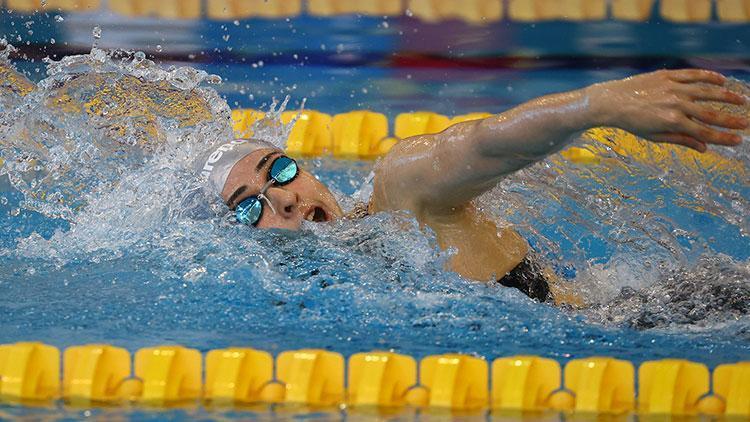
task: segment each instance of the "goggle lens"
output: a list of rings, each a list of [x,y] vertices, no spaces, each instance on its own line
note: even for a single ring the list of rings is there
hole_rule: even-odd
[[[236,208],[236,218],[238,222],[248,225],[256,225],[260,219],[262,212],[262,205],[260,200],[257,196],[252,196],[242,201]]]
[[[273,163],[270,170],[270,176],[280,185],[282,185],[290,182],[295,178],[298,173],[297,163],[291,158],[284,156],[279,156]]]

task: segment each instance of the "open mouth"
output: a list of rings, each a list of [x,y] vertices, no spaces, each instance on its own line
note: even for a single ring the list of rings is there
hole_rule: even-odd
[[[330,221],[328,215],[324,209],[320,207],[316,206],[308,211],[305,217],[305,220],[313,222],[325,222]]]

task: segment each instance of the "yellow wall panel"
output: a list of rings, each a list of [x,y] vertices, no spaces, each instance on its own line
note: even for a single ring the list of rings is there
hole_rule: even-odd
[[[711,17],[711,0],[660,0],[660,10],[661,16],[665,19],[676,22],[703,22],[708,21]]]
[[[612,0],[611,5],[612,17],[615,19],[631,21],[643,21],[648,20],[651,16],[654,0]]]
[[[559,19],[566,20],[578,20],[605,19],[607,12],[606,0],[510,0],[509,5],[509,15],[513,20],[524,21],[538,21]]]
[[[33,12],[41,8],[41,0],[6,0],[5,4],[7,8],[15,11],[24,12]]]
[[[208,17],[216,19],[240,19],[254,16],[272,18],[278,18],[298,15],[302,10],[301,0],[207,0],[206,4]]]
[[[559,2],[559,18],[567,20],[601,20],[607,18],[607,9],[605,0],[566,0]]]
[[[346,14],[359,14],[379,16],[391,16],[403,14],[402,4],[402,0],[308,0],[307,5],[307,12],[312,15],[321,16],[332,16]]]
[[[471,0],[461,1],[439,0],[410,0],[407,4],[407,8],[413,15],[420,19],[431,22],[437,22],[442,20],[458,18],[473,23],[478,23],[489,22],[499,20],[502,16],[503,9],[501,0]]]
[[[717,0],[717,11],[719,19],[726,22],[734,22],[741,23],[750,21],[750,0]]]

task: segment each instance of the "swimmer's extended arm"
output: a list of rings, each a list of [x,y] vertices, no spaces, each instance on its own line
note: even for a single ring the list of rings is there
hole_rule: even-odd
[[[743,118],[716,111],[695,101],[710,100],[743,105],[743,98],[721,87],[726,79],[718,73],[701,70],[665,70],[593,85],[579,90],[537,98],[496,116],[455,125],[438,134],[418,136],[406,139],[397,144],[377,165],[371,206],[374,210],[405,209],[420,214],[450,214],[460,209],[472,199],[495,185],[500,178],[556,152],[589,128],[600,126],[618,127],[650,140],[683,145],[704,152],[707,144],[738,145],[742,139],[737,135],[712,129],[708,125],[737,129],[744,129],[749,123]]]

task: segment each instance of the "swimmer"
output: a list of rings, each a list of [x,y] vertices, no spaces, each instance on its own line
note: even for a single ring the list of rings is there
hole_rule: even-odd
[[[537,301],[575,302],[534,257],[526,240],[512,228],[498,228],[495,222],[472,204],[472,200],[493,187],[502,178],[560,150],[590,128],[604,126],[620,128],[650,141],[675,144],[705,152],[709,144],[731,146],[740,144],[741,136],[715,128],[744,129],[748,127],[748,119],[713,110],[697,101],[713,101],[742,105],[744,98],[723,88],[725,77],[713,71],[688,69],[684,70],[664,70],[597,84],[578,90],[541,97],[499,114],[483,119],[456,124],[437,134],[421,135],[401,140],[376,164],[372,198],[352,213],[359,216],[386,211],[407,210],[419,221],[433,230],[442,249],[453,248],[457,251],[449,260],[448,268],[466,278],[485,282],[497,280],[504,285],[517,288]],[[240,222],[259,229],[270,228],[299,229],[303,221],[327,222],[346,217],[326,186],[271,144],[257,140],[237,140],[221,146],[199,162],[200,171]]]

